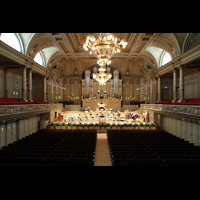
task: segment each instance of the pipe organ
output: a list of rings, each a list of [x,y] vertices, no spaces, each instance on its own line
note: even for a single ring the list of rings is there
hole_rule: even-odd
[[[114,70],[112,75],[112,79],[110,79],[104,84],[106,85],[100,86],[99,84],[95,79],[91,78],[91,71],[89,70],[85,70],[85,79],[82,79],[82,99],[122,99],[122,79],[119,79],[119,72],[118,70]],[[93,74],[97,73],[97,67],[94,67],[93,70],[92,76],[93,78]],[[107,67],[107,71],[106,73],[110,74],[110,67]]]

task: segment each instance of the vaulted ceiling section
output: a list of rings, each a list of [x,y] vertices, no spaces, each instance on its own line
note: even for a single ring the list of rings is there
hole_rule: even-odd
[[[34,59],[35,55],[39,52],[45,49],[53,47],[55,51],[46,50],[42,53],[49,53],[46,56],[45,67],[51,70],[56,68],[57,71],[61,76],[65,70],[67,66],[76,67],[81,74],[88,67],[97,63],[97,58],[92,55],[87,51],[84,50],[83,45],[88,35],[94,35],[98,37],[99,33],[36,33],[32,34],[28,33],[20,33],[22,38],[26,41],[25,48],[25,52],[26,56]],[[145,72],[148,72],[147,67],[149,65],[153,70],[159,67],[158,59],[155,55],[159,54],[156,50],[160,49],[169,53],[172,59],[180,55],[182,51],[184,40],[187,34],[179,33],[115,33],[111,33],[116,37],[123,39],[128,43],[125,49],[122,49],[120,53],[115,54],[115,55],[111,60],[111,65],[117,68],[122,74],[126,74],[126,70],[130,70],[133,74],[133,70],[137,71],[134,67],[135,66],[139,68],[142,66],[143,70],[139,69],[137,70],[139,71],[143,71],[143,74],[139,73],[138,75],[144,75]]]

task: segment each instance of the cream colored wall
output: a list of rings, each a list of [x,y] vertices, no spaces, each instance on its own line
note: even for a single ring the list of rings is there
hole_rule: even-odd
[[[81,106],[79,105],[65,105],[65,109],[71,111],[81,111]]]
[[[38,76],[39,77],[33,77],[32,80],[32,99],[38,99],[43,100],[43,78]]]
[[[40,123],[38,123],[40,120],[40,116],[35,116],[37,117],[26,118],[28,119],[19,120],[18,124],[19,123],[18,127],[19,129],[19,139],[20,139],[37,131],[38,130],[39,130],[38,124]]]
[[[121,111],[127,110],[128,109],[130,111],[134,111],[138,109],[138,105],[123,105],[121,109]]]
[[[166,131],[183,139],[190,142],[190,143],[194,143],[196,145],[200,146],[200,124],[199,124],[195,121],[177,118],[172,117],[168,116],[162,116],[162,128]]]
[[[81,77],[77,78],[78,77],[72,77],[70,78],[65,78],[64,82],[64,86],[66,89],[67,90],[63,90],[63,101],[74,101],[74,105],[80,105],[81,103],[82,92],[82,88]],[[79,99],[74,98],[76,97],[79,97]]]
[[[165,77],[161,78],[161,83],[162,95],[161,97],[162,101],[169,99],[173,99],[173,77],[171,76],[167,77]]]
[[[4,97],[5,93],[5,88],[4,90],[5,85],[4,80],[5,82],[4,77],[4,70],[2,69],[0,69],[0,97]]]
[[[31,134],[39,130],[38,123],[40,120],[40,116],[36,116],[32,117],[24,119],[18,121],[0,125],[0,147],[2,147],[14,142],[15,141]]]
[[[200,70],[197,68],[192,68],[194,69],[189,68],[185,68],[184,71],[184,88],[185,94],[184,92],[185,98],[200,98]]]
[[[11,70],[11,68],[7,73],[7,81],[8,87],[7,85],[8,93],[8,97],[11,98],[21,98],[22,94],[21,95],[22,85],[22,75],[20,73],[19,68],[17,74],[15,70]],[[5,74],[4,69],[0,69],[0,97],[5,97]],[[17,90],[18,94],[19,95],[13,95],[14,90],[16,92]]]

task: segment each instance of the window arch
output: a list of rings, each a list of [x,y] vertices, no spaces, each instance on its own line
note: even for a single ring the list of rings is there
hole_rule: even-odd
[[[22,48],[20,44],[20,42],[18,36],[17,37],[16,33],[2,33],[0,37],[0,41],[1,39],[2,41],[16,50],[20,52],[22,52],[23,49]]]
[[[166,64],[172,60],[172,59],[169,53],[165,51],[164,51],[162,55],[161,56],[160,62],[161,60],[160,64],[161,62],[160,66],[162,66]]]
[[[35,57],[34,60],[36,62],[42,66],[43,66],[43,59],[41,53],[42,52],[38,52]]]
[[[200,33],[191,33],[187,39],[184,49],[184,53],[185,52],[191,49],[197,45],[200,44]]]

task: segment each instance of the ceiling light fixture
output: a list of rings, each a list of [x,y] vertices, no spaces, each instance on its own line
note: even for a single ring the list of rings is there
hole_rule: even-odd
[[[122,40],[116,37],[109,33],[100,33],[100,34],[97,39],[95,36],[88,36],[83,47],[87,52],[90,48],[90,54],[92,54],[93,53],[95,57],[99,58],[98,59],[97,63],[98,63],[100,67],[99,70],[99,74],[95,74],[94,73],[93,78],[96,78],[99,83],[102,83],[99,85],[105,85],[105,82],[111,78],[113,76],[110,74],[105,74],[105,66],[110,64],[111,62],[110,60],[115,54],[120,52],[122,47],[125,48],[127,44],[122,38]]]

